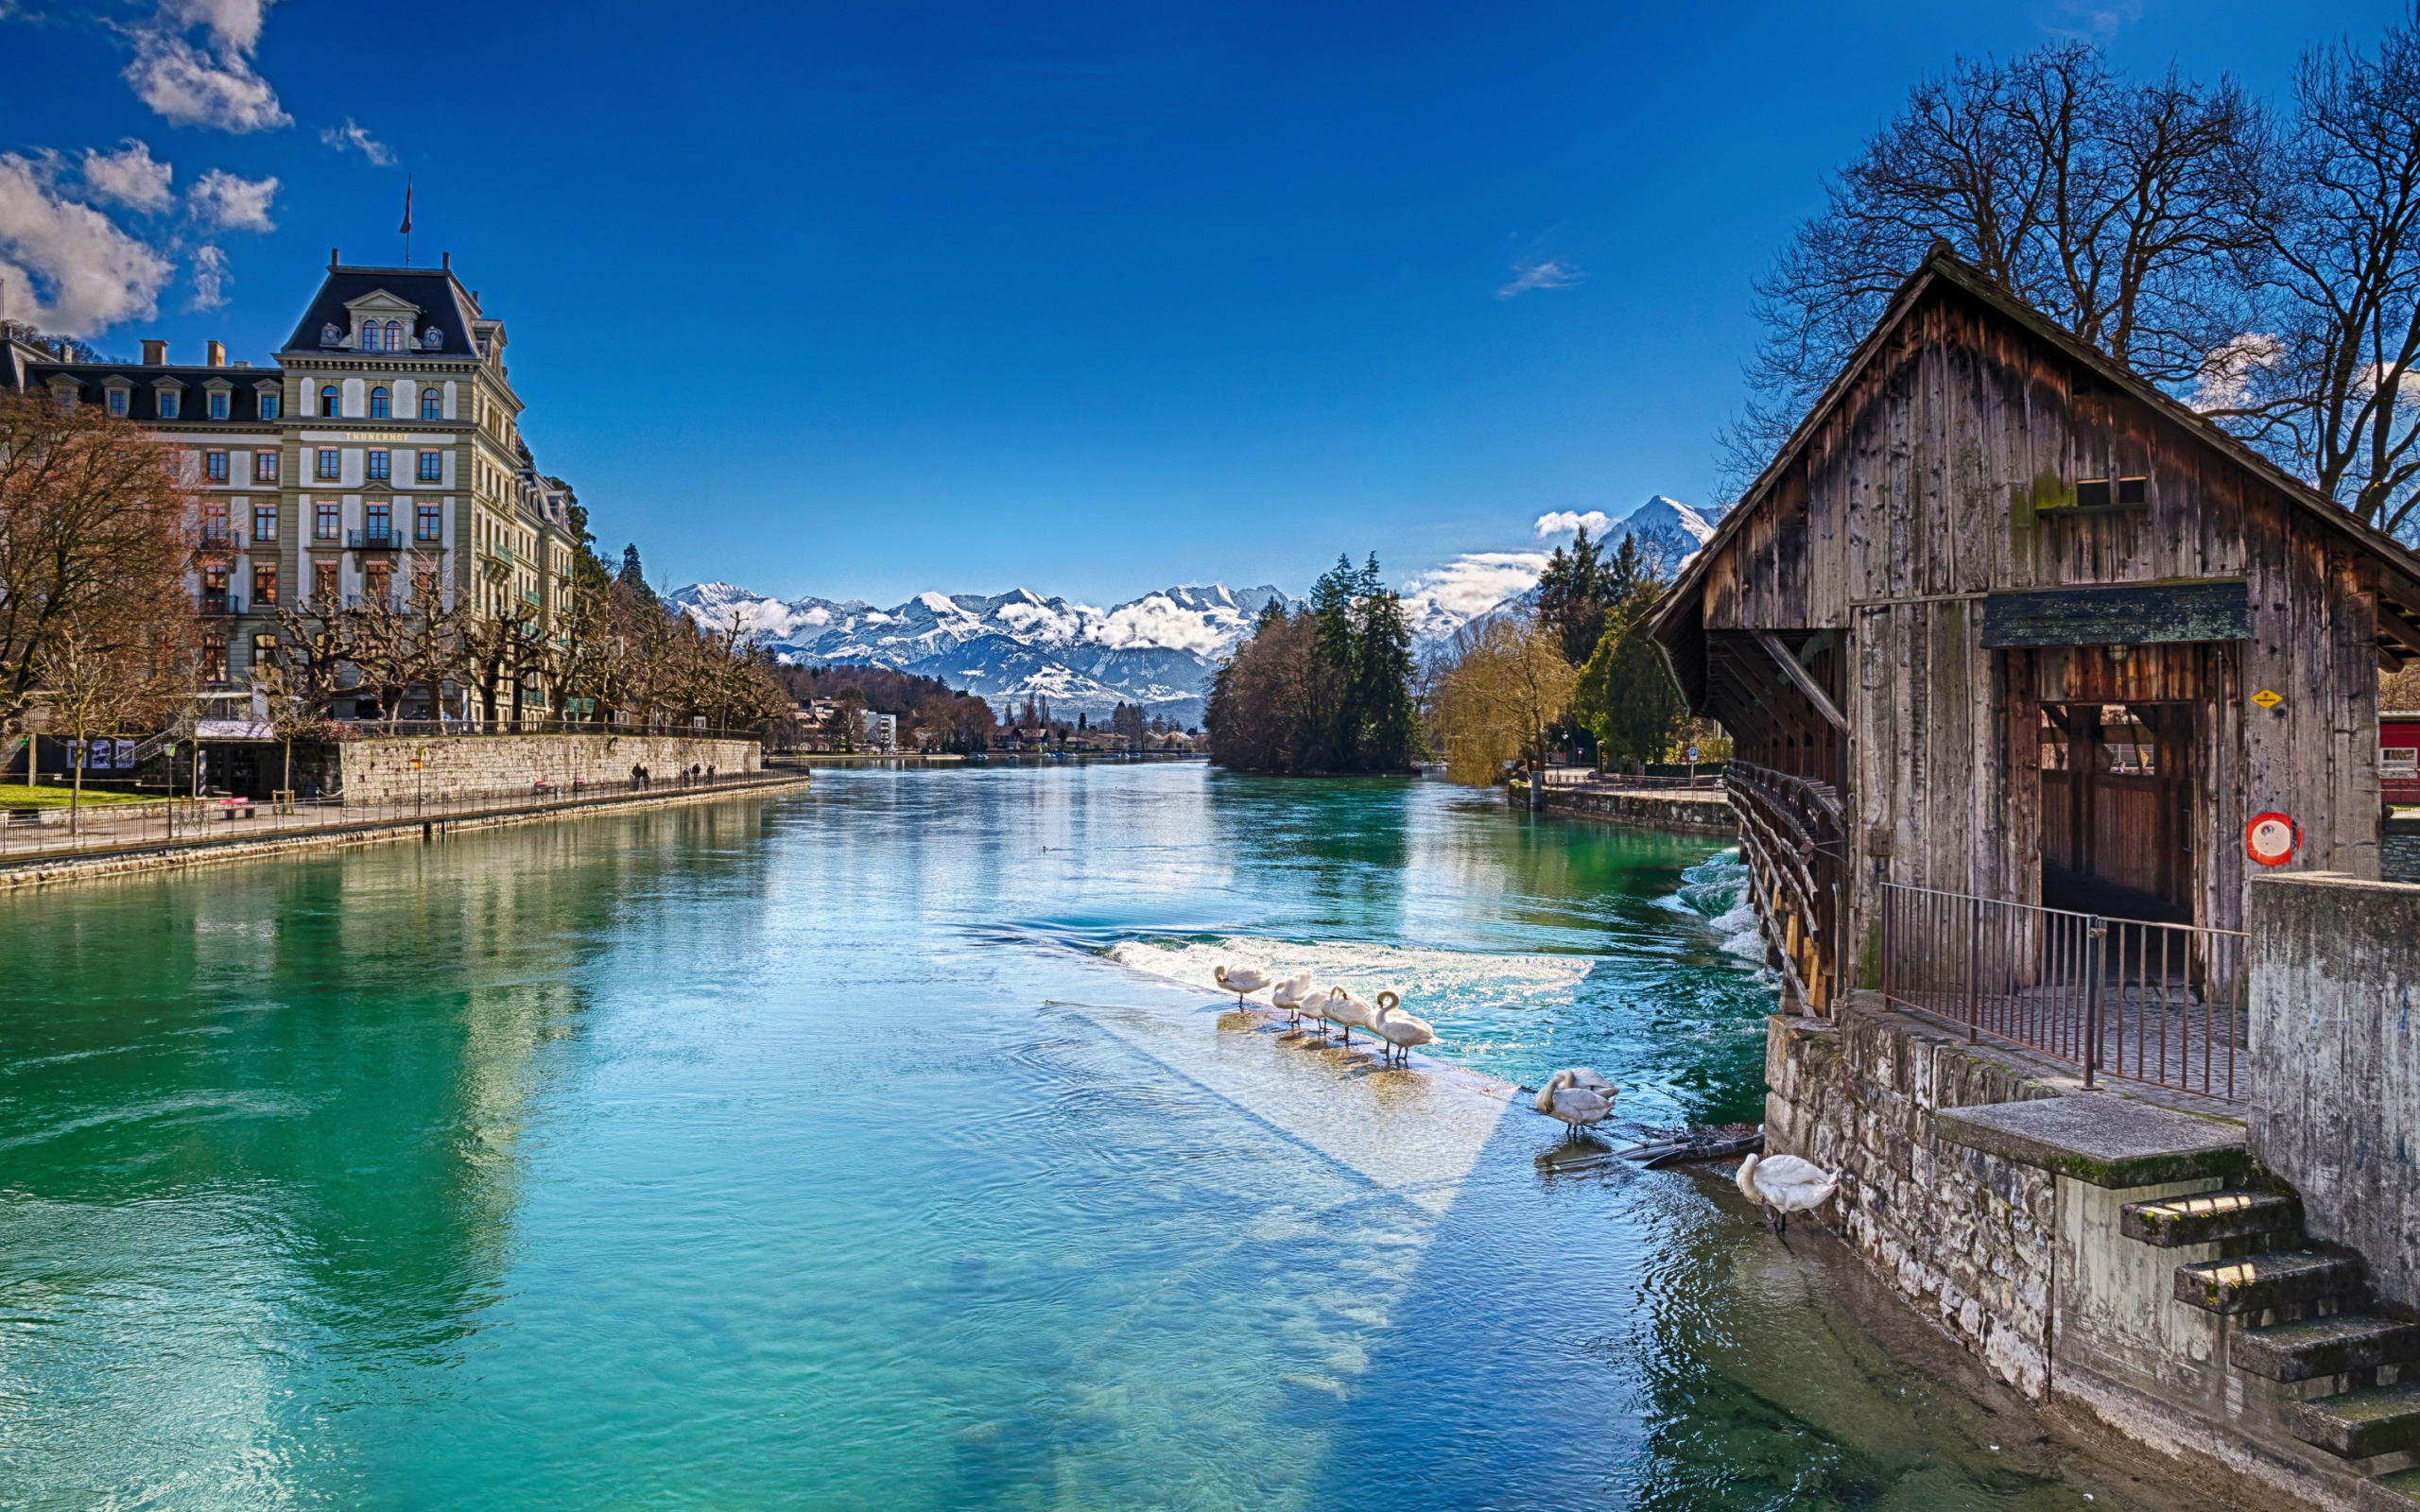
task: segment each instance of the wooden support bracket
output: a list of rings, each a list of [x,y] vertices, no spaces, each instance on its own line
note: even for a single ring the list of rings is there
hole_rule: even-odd
[[[1809,702],[1821,715],[1844,735],[1848,730],[1847,723],[1826,694],[1774,634],[1769,631],[1757,631],[1754,637],[1783,671],[1790,682]]]

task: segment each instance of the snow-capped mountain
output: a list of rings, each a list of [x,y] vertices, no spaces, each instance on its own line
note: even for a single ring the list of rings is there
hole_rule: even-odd
[[[1533,604],[1537,580],[1550,559],[1548,549],[1470,553],[1406,580],[1403,591],[1419,654],[1442,650],[1461,627],[1491,616],[1522,610]],[[1602,546],[1610,550],[1635,534],[1644,547],[1652,541],[1666,549],[1665,572],[1678,572],[1718,529],[1724,511],[1720,508],[1699,508],[1660,494],[1651,496],[1625,517],[1614,519],[1600,511],[1550,513],[1538,518],[1537,530],[1540,538],[1571,533],[1583,524]]]
[[[1055,714],[1106,717],[1119,702],[1133,703],[1183,726],[1199,725],[1216,662],[1247,635],[1263,608],[1272,600],[1292,602],[1271,585],[1234,591],[1222,585],[1174,587],[1104,610],[1021,590],[992,596],[925,593],[892,609],[810,597],[784,601],[716,581],[680,589],[669,598],[706,624],[725,628],[735,621],[785,661],[821,664],[877,664],[933,678],[1002,705],[1046,696]]]
[[[1623,519],[1610,523],[1600,533],[1601,539],[1611,546],[1634,534],[1658,534],[1681,540],[1686,554],[1692,557],[1718,529],[1724,511],[1719,507],[1701,509],[1661,494],[1651,496]]]

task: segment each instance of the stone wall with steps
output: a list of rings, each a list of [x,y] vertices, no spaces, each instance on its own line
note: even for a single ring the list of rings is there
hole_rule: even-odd
[[[1862,992],[1842,1003],[1836,1027],[1779,1016],[1769,1022],[1767,1149],[1802,1155],[1844,1175],[1839,1196],[1820,1213],[1919,1310],[1980,1357],[1993,1374],[2036,1400],[2071,1404],[2159,1452],[2230,1472],[2255,1495],[2329,1508],[2408,1509],[2420,1502],[2420,1393],[2399,1378],[2405,1360],[2420,1361],[2420,1330],[2367,1312],[2359,1257],[2308,1245],[2295,1195],[2250,1164],[2239,1127],[2154,1108],[2109,1091],[2086,1092],[2053,1067],[1885,1008]],[[2123,1125],[2117,1156],[2091,1132]]]

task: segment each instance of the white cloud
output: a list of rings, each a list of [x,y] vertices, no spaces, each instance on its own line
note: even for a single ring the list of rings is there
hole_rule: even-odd
[[[1540,515],[1535,522],[1535,533],[1541,539],[1553,535],[1574,533],[1582,527],[1600,536],[1612,523],[1605,513],[1594,510],[1583,513],[1566,510],[1549,512]]]
[[[0,154],[0,276],[9,283],[9,317],[69,335],[87,335],[122,320],[150,317],[174,268],[164,257],[121,230],[97,210],[60,198],[45,165],[15,154]]]
[[[373,138],[349,116],[342,128],[323,128],[319,135],[324,144],[339,151],[359,150],[373,165],[389,166],[396,161],[392,150],[386,145]]]
[[[1426,637],[1447,634],[1469,620],[1534,587],[1547,561],[1547,552],[1467,553],[1435,569],[1408,577],[1402,587],[1407,610],[1416,634]]]
[[[292,120],[280,107],[273,88],[251,66],[268,0],[163,0],[153,16],[128,28],[135,53],[124,75],[139,98],[169,122],[242,133],[290,125]],[[189,35],[198,28],[206,34],[199,44]]]
[[[186,195],[189,212],[206,228],[238,230],[267,232],[276,230],[268,214],[280,181],[274,177],[250,181],[226,171],[214,169],[204,174]]]
[[[225,288],[232,282],[226,254],[216,246],[205,245],[195,251],[191,275],[194,292],[189,307],[196,311],[208,311],[223,307],[228,301]]]
[[[2247,398],[2253,379],[2259,371],[2275,366],[2284,357],[2283,344],[2273,335],[2257,332],[2238,335],[2205,354],[2193,389],[2185,398],[2192,408],[2203,412],[2238,406]]]
[[[1584,280],[1585,273],[1575,265],[1553,258],[1514,265],[1514,277],[1495,292],[1498,300],[1510,300],[1530,290],[1557,290],[1575,286]]]
[[[171,190],[172,165],[152,160],[147,144],[129,137],[115,154],[87,149],[82,157],[81,174],[86,197],[100,203],[112,203],[145,213],[156,213],[169,208],[175,200]]]

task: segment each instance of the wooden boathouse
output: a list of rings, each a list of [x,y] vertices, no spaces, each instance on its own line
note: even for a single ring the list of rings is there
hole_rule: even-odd
[[[2378,877],[2380,824],[2377,673],[2420,654],[2420,558],[1998,286],[1939,245],[1899,289],[1879,322],[1670,592],[1651,627],[1691,707],[1729,729],[1737,755],[1729,780],[1772,962],[1806,1012],[1860,986],[1990,1028],[1996,1004],[2026,1042],[2109,1069],[2104,1025],[2043,1016],[2045,996],[2120,972],[2195,1003],[2226,994],[2251,873],[2267,866]]]

